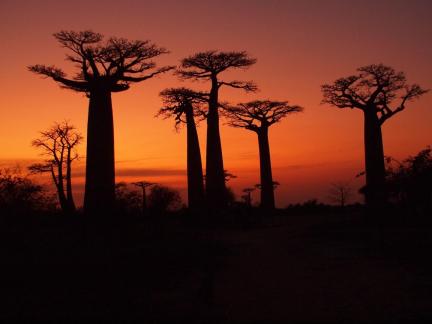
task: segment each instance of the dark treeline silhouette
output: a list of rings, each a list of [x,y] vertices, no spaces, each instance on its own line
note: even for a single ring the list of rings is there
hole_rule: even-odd
[[[0,169],[0,218],[21,215],[19,216],[26,215],[31,216],[38,213],[45,212],[51,212],[55,210],[55,203],[53,197],[42,186],[37,184],[28,177],[22,174],[19,169]]]
[[[55,123],[49,130],[40,132],[40,137],[32,141],[33,146],[42,150],[47,159],[42,163],[35,163],[29,166],[29,170],[32,174],[45,173],[49,173],[56,188],[59,202],[61,209],[67,213],[75,212],[76,208],[73,197],[72,188],[72,162],[79,158],[75,148],[81,143],[83,138],[74,127],[66,122],[60,123]]]
[[[235,81],[224,81],[220,79],[220,74],[233,69],[245,69],[256,63],[256,59],[252,58],[245,52],[226,52],[209,51],[197,53],[182,60],[180,68],[176,73],[183,79],[187,79],[203,81],[210,81],[211,87],[208,96],[207,129],[206,162],[206,196],[208,207],[212,210],[217,210],[226,206],[226,190],[224,178],[224,167],[219,126],[219,111],[220,105],[219,92],[220,88],[225,86],[250,92],[256,91],[257,87],[254,83],[234,80]]]
[[[181,198],[179,192],[172,188],[154,183],[143,181],[142,181],[129,184],[125,182],[120,182],[116,184],[116,213],[121,216],[139,216],[140,219],[147,220],[177,211],[183,208]],[[137,190],[132,190],[130,186],[141,188],[141,193]]]
[[[268,134],[270,126],[278,122],[289,114],[302,111],[301,106],[289,105],[287,101],[281,101],[258,100],[245,103],[241,103],[236,106],[227,108],[223,111],[229,120],[229,125],[236,127],[243,128],[255,132],[258,136],[260,164],[260,179],[261,201],[261,207],[268,209],[275,209],[274,184],[272,173],[270,150]]]
[[[361,109],[364,116],[364,140],[365,152],[366,186],[364,190],[366,204],[371,207],[378,207],[386,203],[384,152],[381,127],[385,121],[404,110],[408,102],[418,98],[428,91],[415,84],[408,86],[404,72],[398,72],[391,67],[379,63],[358,68],[358,74],[336,80],[333,84],[326,84],[322,86],[323,102],[341,108]]]
[[[155,69],[156,65],[151,59],[169,52],[165,49],[157,46],[147,41],[131,41],[121,38],[111,38],[102,44],[103,35],[90,31],[75,32],[71,31],[63,31],[53,34],[58,42],[71,53],[65,57],[79,68],[77,74],[73,79],[68,79],[62,70],[53,66],[35,65],[29,67],[30,71],[52,78],[63,87],[79,92],[85,92],[89,100],[86,165],[86,178],[84,204],[84,211],[97,213],[110,212],[114,206],[115,194],[114,136],[112,104],[111,93],[128,90],[131,84],[146,80],[173,69],[169,66]]]

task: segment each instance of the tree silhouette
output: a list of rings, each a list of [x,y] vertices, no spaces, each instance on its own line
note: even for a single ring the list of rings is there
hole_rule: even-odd
[[[203,178],[202,164],[199,141],[196,126],[195,117],[203,118],[202,104],[208,100],[208,96],[202,93],[197,92],[184,88],[171,88],[163,90],[160,94],[163,100],[163,107],[159,110],[158,115],[167,118],[174,117],[176,129],[182,124],[186,124],[187,132],[187,168],[188,190],[188,204],[190,209],[194,211],[199,211],[203,206],[205,200]]]
[[[258,100],[245,103],[241,103],[233,107],[226,107],[224,113],[228,119],[229,125],[234,127],[243,128],[255,132],[258,136],[260,163],[261,207],[269,209],[273,209],[275,206],[274,193],[271,163],[270,151],[268,135],[269,127],[278,122],[289,114],[302,111],[304,109],[299,106],[290,106],[287,101]]]
[[[143,181],[138,181],[140,182],[133,182],[132,184],[142,189],[142,215],[144,216],[146,215],[147,207],[147,201],[146,188],[147,188],[157,184],[155,183]]]
[[[79,158],[75,148],[80,144],[83,138],[76,130],[74,126],[70,125],[66,121],[62,123],[55,123],[49,130],[40,132],[40,137],[32,141],[32,146],[42,149],[44,155],[48,157],[44,163],[36,163],[29,166],[30,172],[34,174],[39,173],[50,173],[57,192],[61,209],[65,212],[74,212],[76,209],[72,192],[72,162]],[[65,192],[65,180],[66,182],[66,195]]]
[[[352,189],[348,182],[338,182],[336,183],[332,183],[330,188],[329,191],[329,199],[333,202],[337,203],[341,208],[344,208],[346,204],[352,197]]]
[[[179,192],[176,190],[165,186],[159,185],[155,185],[150,189],[150,193],[148,198],[149,202],[149,206],[152,211],[156,214],[160,215],[167,212],[177,210],[181,208],[181,198]]]
[[[363,111],[364,119],[364,134],[366,178],[365,199],[367,205],[374,207],[382,205],[386,200],[385,185],[385,174],[384,153],[381,126],[387,120],[405,109],[407,103],[428,92],[416,84],[408,85],[404,73],[396,71],[391,67],[379,63],[358,68],[358,73],[347,77],[338,79],[332,84],[326,84],[322,86],[323,98],[323,103],[327,103],[339,108],[359,109]]]
[[[402,207],[408,207],[416,214],[423,214],[429,216],[432,210],[432,151],[431,147],[426,147],[417,154],[406,159],[400,162],[395,159],[390,157],[386,157],[386,183],[389,190],[389,195],[392,201]]]
[[[251,193],[257,188],[247,188],[243,189],[243,191],[244,195],[241,197],[243,198],[245,202],[248,207],[252,207],[252,198]]]
[[[36,65],[30,66],[29,70],[38,74],[51,78],[65,88],[85,93],[89,99],[88,126],[87,133],[86,176],[84,206],[85,212],[96,212],[100,209],[107,211],[113,210],[115,191],[114,138],[111,93],[124,91],[128,89],[132,83],[141,82],[173,68],[168,66],[156,69],[156,64],[150,59],[169,52],[165,48],[158,47],[148,41],[131,41],[121,38],[111,38],[102,44],[103,35],[87,30],[82,32],[64,31],[53,34],[58,42],[70,52],[65,58],[74,63],[78,69],[77,75],[73,78],[67,78],[62,70],[54,66]]]
[[[233,81],[223,81],[219,78],[221,73],[233,69],[246,69],[255,63],[256,59],[252,58],[245,52],[227,52],[207,51],[197,53],[182,60],[181,67],[177,72],[180,77],[184,79],[207,81],[211,81],[211,87],[208,99],[207,128],[206,163],[206,196],[208,204],[211,209],[219,209],[226,205],[225,193],[224,168],[219,126],[219,89],[224,86],[243,90],[249,92],[256,91],[257,87],[254,83],[235,80]]]

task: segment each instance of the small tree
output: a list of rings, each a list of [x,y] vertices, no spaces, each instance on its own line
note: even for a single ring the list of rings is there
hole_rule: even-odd
[[[116,208],[117,212],[124,213],[135,213],[139,212],[140,206],[141,198],[137,190],[131,190],[126,182],[119,182],[115,184],[116,202]]]
[[[352,197],[353,192],[351,186],[346,182],[338,182],[332,184],[330,189],[329,190],[329,198],[332,202],[336,203],[342,208],[344,208],[346,204]]]
[[[414,156],[408,158],[401,162],[391,158],[387,158],[387,186],[389,189],[389,194],[393,202],[402,206],[408,206],[413,209],[415,213],[422,213],[429,216],[432,209],[432,151],[431,147],[427,147]],[[390,162],[396,162],[395,166]]]
[[[2,216],[18,214],[27,214],[30,212],[52,210],[54,210],[55,206],[54,199],[49,195],[45,191],[41,186],[35,183],[27,177],[22,175],[18,169],[0,169],[0,215]]]
[[[280,101],[258,100],[246,103],[242,103],[232,107],[226,107],[224,112],[228,120],[229,125],[233,127],[243,128],[254,132],[258,135],[258,139],[260,160],[260,174],[261,196],[261,205],[263,208],[274,209],[275,206],[274,191],[273,187],[274,183],[272,173],[270,151],[268,135],[269,127],[278,122],[289,114],[302,111],[303,107],[288,105],[288,101]]]
[[[146,189],[154,185],[156,185],[156,183],[148,182],[144,181],[141,181],[132,183],[134,185],[142,189],[142,201],[141,205],[142,209],[142,215],[145,216],[147,211],[147,198]]]
[[[188,79],[206,81],[210,81],[211,87],[208,96],[207,131],[206,160],[206,196],[210,209],[220,209],[226,205],[225,192],[224,170],[222,150],[219,127],[219,89],[224,86],[243,90],[248,92],[257,90],[256,86],[253,82],[233,81],[223,81],[219,78],[221,73],[234,69],[245,69],[256,63],[256,59],[252,58],[245,52],[227,52],[208,51],[197,53],[182,60],[180,68],[177,73],[182,79]]]
[[[76,148],[81,142],[83,138],[76,130],[75,127],[65,121],[61,123],[55,123],[49,130],[40,132],[40,137],[34,140],[31,145],[42,150],[42,154],[48,158],[42,163],[36,163],[29,166],[29,169],[32,174],[41,173],[50,173],[52,179],[56,189],[61,209],[65,212],[74,212],[76,208],[73,197],[72,188],[72,163],[79,157]]]
[[[241,197],[243,198],[245,202],[248,207],[252,207],[252,198],[251,193],[257,188],[247,188],[243,189],[243,191],[244,195]]]
[[[86,165],[86,178],[84,204],[85,212],[111,211],[114,204],[115,194],[114,132],[111,93],[128,90],[131,84],[141,82],[172,69],[173,67],[168,66],[156,69],[156,65],[151,59],[168,52],[165,48],[158,47],[148,41],[131,41],[121,38],[111,38],[102,44],[103,37],[101,34],[87,30],[82,32],[64,31],[53,34],[60,44],[71,53],[65,57],[77,66],[78,72],[74,78],[67,78],[62,70],[54,66],[34,65],[29,67],[30,71],[50,78],[57,82],[61,87],[85,93],[89,99]]]
[[[204,205],[204,198],[205,200],[204,190],[202,164],[199,140],[196,128],[196,123],[195,118],[202,119],[204,115],[202,108],[202,104],[208,100],[208,95],[185,88],[170,88],[161,92],[160,95],[162,97],[164,106],[160,109],[157,115],[166,118],[174,117],[176,130],[182,124],[186,124],[187,132],[187,168],[188,190],[188,204],[190,209],[194,211],[199,211]]]
[[[365,196],[366,204],[373,208],[379,206],[386,202],[385,185],[385,171],[384,154],[381,127],[384,122],[405,109],[407,103],[420,97],[428,91],[416,84],[408,85],[404,73],[396,71],[391,67],[379,63],[358,68],[358,73],[347,77],[338,79],[332,84],[326,84],[322,86],[323,97],[323,103],[327,103],[338,108],[348,108],[362,110],[364,117],[364,136],[366,180]]]

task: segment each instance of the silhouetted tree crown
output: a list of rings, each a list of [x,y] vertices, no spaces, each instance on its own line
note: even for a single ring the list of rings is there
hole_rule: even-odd
[[[228,124],[233,127],[244,128],[253,131],[258,132],[261,127],[268,127],[278,122],[289,114],[303,111],[302,107],[295,105],[288,105],[288,101],[257,100],[245,103],[241,103],[236,106],[229,106],[224,109],[224,114],[228,119]]]
[[[237,52],[220,52],[212,50],[213,51],[200,52],[186,58],[181,61],[180,69],[176,72],[181,78],[188,79],[209,79],[216,78],[218,74],[232,68],[239,69],[246,69],[256,63],[256,59],[249,56],[245,51]],[[243,89],[246,91],[256,91],[257,89],[256,85],[250,81],[241,81],[236,80],[228,82],[222,81],[217,82],[219,87],[226,85],[231,87]]]
[[[407,85],[405,72],[397,72],[391,67],[379,63],[357,68],[358,73],[348,77],[338,79],[332,84],[326,84],[322,86],[322,90],[324,98],[322,103],[327,103],[340,108],[356,108],[365,111],[371,108],[379,115],[380,125],[397,113],[405,109],[406,103],[418,98],[429,90],[422,89],[418,84]]]
[[[68,49],[72,53],[66,55],[66,59],[74,63],[79,70],[75,77],[71,78],[67,78],[65,73],[61,69],[54,66],[39,65],[33,65],[29,67],[30,71],[52,78],[62,86],[80,92],[89,92],[95,87],[100,87],[101,84],[111,92],[117,92],[127,90],[131,83],[143,81],[156,75],[173,69],[174,67],[168,66],[157,68],[155,63],[150,59],[169,52],[165,48],[159,47],[147,40],[143,41],[138,40],[132,41],[122,38],[109,38],[104,44],[102,35],[89,30],[79,32],[69,31],[62,31],[54,34],[54,36],[64,48]]]
[[[182,124],[187,124],[188,122],[187,117],[188,109],[197,122],[198,122],[204,119],[206,115],[203,104],[208,101],[208,94],[182,87],[183,88],[169,88],[159,92],[163,102],[163,106],[159,111],[156,116],[166,119],[174,117],[176,129]]]

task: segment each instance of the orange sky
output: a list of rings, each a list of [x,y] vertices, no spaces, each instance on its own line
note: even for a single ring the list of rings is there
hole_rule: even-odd
[[[18,162],[22,165],[40,158],[30,142],[42,130],[50,126],[54,121],[69,120],[85,135],[88,101],[83,95],[59,88],[55,83],[27,72],[26,66],[38,63],[58,65],[68,71],[74,71],[64,60],[64,51],[52,37],[52,33],[63,29],[70,30],[92,29],[108,36],[117,36],[132,39],[149,39],[172,51],[158,60],[160,64],[177,64],[181,58],[201,50],[246,50],[259,61],[249,70],[227,74],[226,78],[253,80],[261,87],[257,94],[243,94],[237,91],[223,90],[220,99],[234,102],[264,98],[286,100],[305,107],[305,112],[288,117],[270,130],[270,141],[275,180],[282,184],[276,191],[278,207],[312,198],[325,200],[330,182],[353,180],[353,187],[357,189],[363,180],[354,180],[354,175],[363,169],[362,115],[360,111],[341,110],[321,104],[320,84],[351,74],[359,66],[381,62],[406,72],[409,82],[416,82],[426,88],[432,88],[432,1],[162,1],[88,1],[30,1],[2,0],[0,4],[0,34],[2,42],[0,90],[0,167]],[[153,180],[185,190],[186,144],[185,131],[175,132],[172,121],[153,118],[160,106],[159,91],[167,87],[179,86],[180,82],[173,75],[165,75],[133,86],[131,90],[113,95],[117,170],[117,181]],[[432,143],[432,94],[429,93],[383,126],[385,154],[401,159]],[[225,168],[239,177],[229,183],[239,194],[242,188],[256,184],[259,178],[257,138],[253,132],[222,126],[221,131]],[[205,153],[205,122],[199,126],[202,153]],[[83,160],[77,164],[76,173],[82,175]],[[83,179],[76,177],[78,197]],[[194,87],[197,83],[182,83]],[[81,145],[81,152],[85,152],[85,145]]]

